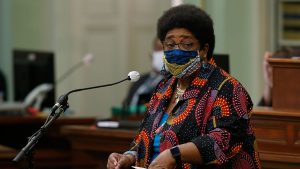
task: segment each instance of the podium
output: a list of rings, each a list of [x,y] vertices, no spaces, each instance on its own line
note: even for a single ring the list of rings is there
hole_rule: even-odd
[[[273,81],[272,98],[273,108],[277,110],[300,110],[300,59],[285,59],[271,58],[268,60],[273,69]]]
[[[251,122],[254,132],[255,132],[259,155],[263,169],[298,169],[300,166],[300,84],[300,60],[290,59],[269,58],[268,60],[273,69],[273,80],[272,99],[273,107],[257,107],[252,111]]]

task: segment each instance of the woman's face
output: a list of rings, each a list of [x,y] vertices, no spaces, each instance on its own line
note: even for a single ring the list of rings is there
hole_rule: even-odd
[[[165,39],[163,43],[164,51],[174,50],[175,49],[179,49],[187,51],[193,51],[198,50],[198,53],[200,57],[204,57],[205,60],[207,58],[205,57],[208,51],[209,46],[206,44],[203,46],[201,50],[200,49],[200,44],[198,40],[196,38],[188,29],[182,28],[175,28],[167,32]]]
[[[164,58],[164,62],[170,73],[178,78],[182,78],[190,76],[193,73],[200,68],[203,61],[206,61],[206,56],[208,45],[206,44],[200,49],[200,43],[190,31],[184,28],[175,28],[169,31],[168,31],[165,37],[163,44],[165,57]]]

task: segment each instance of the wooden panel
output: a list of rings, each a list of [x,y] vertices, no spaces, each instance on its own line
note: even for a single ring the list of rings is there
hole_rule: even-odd
[[[70,168],[71,162],[71,156],[70,145],[69,141],[60,134],[60,127],[67,125],[94,124],[95,120],[94,118],[67,118],[63,117],[56,120],[43,137],[39,141],[35,148],[34,153],[34,159],[35,167],[39,169],[54,168],[59,169],[63,169]],[[46,119],[38,117],[14,117],[0,117],[0,124],[1,136],[0,143],[3,147],[0,146],[0,168],[3,169],[16,167],[11,164],[11,161],[17,154],[27,143],[27,138],[39,129],[44,123]],[[22,160],[18,163],[18,167],[26,168],[27,164],[26,160]]]
[[[300,110],[300,88],[298,84],[300,84],[300,78],[298,78],[300,73],[300,60],[292,59],[278,59],[272,58],[268,60],[273,68],[273,87],[272,91],[273,95],[272,96],[273,108],[276,109]]]
[[[294,169],[299,168],[300,164],[300,147],[299,142],[300,120],[300,112],[277,111],[271,108],[257,108],[253,110],[251,122],[257,139],[258,149],[263,168],[274,169]]]
[[[118,10],[119,0],[113,0],[115,1],[107,0],[100,0],[102,1],[96,0],[86,0],[84,1],[79,1],[81,8],[82,6],[84,16],[86,21],[93,19],[95,23],[96,22],[100,22],[104,20],[105,19],[109,20],[116,19],[115,17],[120,14],[118,12]]]
[[[266,124],[264,120],[257,119],[256,121],[254,130],[256,134],[257,138],[258,141],[266,143],[274,143],[282,145],[286,145],[287,144],[286,128],[285,124],[281,122],[271,122]],[[267,133],[269,134],[266,134]]]
[[[295,146],[300,146],[300,128],[296,128],[295,131]]]
[[[54,46],[58,57],[56,61],[58,65],[57,70],[58,75],[69,67],[79,62],[86,53],[94,53],[95,59],[89,67],[79,69],[62,84],[58,86],[57,95],[60,95],[66,91],[77,88],[109,83],[122,79],[127,75],[129,71],[136,70],[142,73],[150,70],[148,52],[151,46],[152,39],[155,35],[155,27],[157,19],[165,9],[169,8],[171,2],[158,0],[132,0],[128,1],[120,0],[74,0],[70,1],[54,1],[54,5],[55,16],[53,20],[55,28]],[[70,107],[77,114],[81,112],[89,113],[89,115],[96,116],[100,118],[107,118],[111,116],[111,107],[120,105],[125,96],[125,90],[130,84],[126,83],[112,88],[107,88],[91,95],[87,92],[78,96],[70,97]],[[140,32],[141,28],[145,34],[142,44],[138,41],[134,43],[136,32]],[[143,55],[139,52],[135,52],[136,48],[141,51]],[[140,58],[146,58],[141,61]],[[139,45],[135,46],[137,42]],[[148,38],[150,34],[151,38]]]
[[[127,77],[128,72],[124,72],[120,67],[116,65],[121,59],[118,55],[118,50],[111,47],[115,46],[119,46],[118,33],[115,28],[116,27],[106,27],[101,26],[85,29],[85,35],[82,39],[82,43],[81,47],[83,53],[90,53],[94,55],[94,59],[92,64],[87,67],[85,71],[77,72],[77,76],[82,77],[82,78],[76,80],[77,86],[92,86],[105,84],[114,82]],[[94,90],[78,93],[72,97],[70,97],[70,104],[72,104],[71,108],[76,110],[80,112],[89,111],[89,114],[95,116],[103,118],[108,118],[111,116],[107,113],[105,114],[102,112],[110,112],[110,109],[113,103],[118,104],[122,102],[123,97],[119,97],[119,94],[125,95],[126,91],[126,88],[129,84],[129,82],[125,82],[120,85],[112,86],[114,87],[105,88]],[[91,107],[99,107],[98,109],[94,109],[90,110]],[[99,71],[100,66],[105,71]],[[99,109],[105,109],[106,111],[99,111]],[[99,50],[100,47],[104,49]]]
[[[14,157],[16,153],[16,150],[6,146],[0,145],[0,166],[1,168],[10,169],[16,169],[19,168],[10,161],[14,158]]]
[[[62,134],[69,138],[71,142],[72,146],[72,163],[73,169],[84,169],[88,168],[93,169],[106,168],[107,159],[110,153],[115,152],[123,152],[128,150],[129,146],[137,132],[132,130],[110,129],[93,128],[86,126],[67,126],[62,129]]]

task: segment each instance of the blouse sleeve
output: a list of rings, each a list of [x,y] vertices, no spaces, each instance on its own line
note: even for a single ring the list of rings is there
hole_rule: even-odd
[[[208,119],[206,127],[206,134],[200,136],[196,138],[192,141],[197,147],[203,159],[206,164],[212,163],[217,164],[222,164],[227,161],[234,156],[241,150],[243,145],[247,141],[249,141],[249,136],[251,136],[250,130],[249,119],[249,114],[251,111],[253,105],[251,99],[246,91],[241,84],[234,79],[232,79],[224,84],[224,85],[219,92],[212,107],[210,116]]]

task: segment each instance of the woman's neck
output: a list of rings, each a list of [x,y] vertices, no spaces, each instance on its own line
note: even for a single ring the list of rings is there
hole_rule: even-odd
[[[180,90],[184,90],[190,85],[191,81],[195,78],[192,78],[195,76],[190,76],[186,78],[180,78],[177,83],[178,83],[178,88],[182,89]]]
[[[199,70],[195,72],[190,76],[185,78],[180,78],[177,83],[179,89],[180,88],[181,90],[185,90],[190,84],[195,77],[196,77],[200,70]]]

